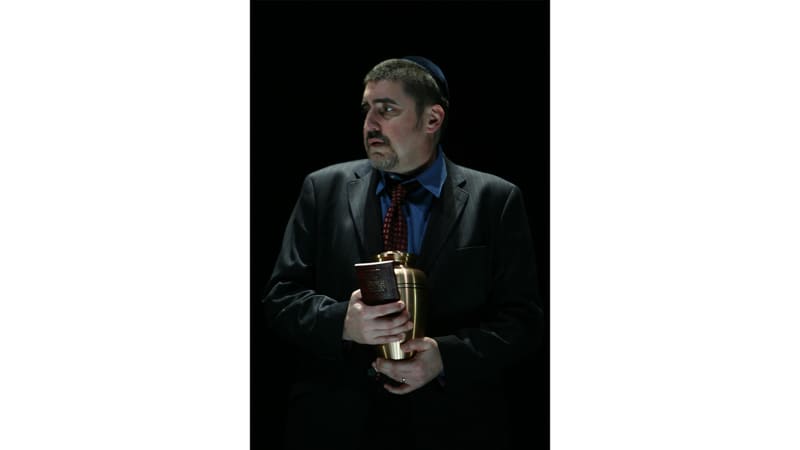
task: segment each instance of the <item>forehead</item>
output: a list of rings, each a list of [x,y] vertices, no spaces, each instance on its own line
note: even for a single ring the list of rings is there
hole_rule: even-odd
[[[396,103],[403,104],[412,103],[412,98],[404,92],[402,82],[398,81],[380,80],[366,83],[363,95],[363,101],[371,103],[379,99],[390,99]]]

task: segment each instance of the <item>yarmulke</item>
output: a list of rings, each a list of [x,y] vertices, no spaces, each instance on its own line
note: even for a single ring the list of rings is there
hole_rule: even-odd
[[[444,98],[449,100],[449,91],[447,82],[442,70],[434,63],[429,59],[419,56],[407,56],[399,59],[412,61],[420,65],[434,78]]]

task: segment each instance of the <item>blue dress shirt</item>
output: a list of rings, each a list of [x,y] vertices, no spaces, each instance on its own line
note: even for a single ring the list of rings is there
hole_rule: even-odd
[[[408,252],[416,255],[420,254],[422,242],[429,218],[431,205],[434,197],[439,198],[447,175],[446,166],[444,162],[444,154],[440,145],[433,164],[415,177],[402,181],[403,185],[415,181],[421,184],[418,188],[408,193],[404,207],[404,212],[408,226]],[[395,174],[381,171],[381,177],[378,181],[376,192],[381,201],[382,217],[385,217],[391,203],[391,197],[386,187],[386,176],[398,180],[403,178]]]

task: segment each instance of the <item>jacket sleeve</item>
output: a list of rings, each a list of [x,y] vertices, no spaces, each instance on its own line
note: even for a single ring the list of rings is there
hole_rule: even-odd
[[[533,243],[530,228],[521,193],[517,187],[513,187],[507,195],[497,229],[493,236],[493,252],[491,256],[491,280],[485,308],[479,312],[478,327],[462,328],[453,334],[434,338],[438,343],[443,362],[447,389],[465,389],[480,379],[500,375],[501,371],[529,356],[539,347],[543,336],[544,318],[540,304]]]
[[[279,336],[318,358],[329,360],[337,360],[342,358],[342,338],[344,319],[348,304],[315,292],[314,285],[318,268],[314,264],[316,252],[317,216],[316,210],[318,206],[314,183],[312,177],[306,177],[300,194],[285,230],[281,249],[263,299],[268,326]]]

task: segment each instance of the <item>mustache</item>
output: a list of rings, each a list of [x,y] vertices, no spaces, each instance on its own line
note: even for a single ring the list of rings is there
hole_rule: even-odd
[[[368,131],[367,135],[367,139],[371,139],[376,138],[381,140],[384,142],[388,143],[388,138],[387,138],[378,131],[374,130],[372,131]]]

